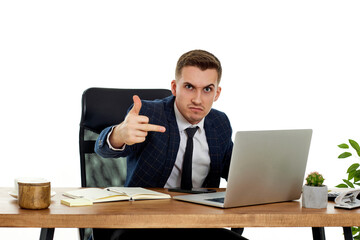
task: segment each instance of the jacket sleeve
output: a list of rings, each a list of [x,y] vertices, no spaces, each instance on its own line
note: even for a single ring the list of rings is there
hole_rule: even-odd
[[[125,148],[122,152],[121,150],[117,151],[110,148],[107,142],[107,137],[108,135],[111,131],[113,127],[114,126],[110,126],[110,127],[105,128],[100,134],[96,141],[95,145],[95,149],[94,149],[97,154],[104,158],[115,158],[124,157],[128,155],[129,153],[129,147],[125,147]]]

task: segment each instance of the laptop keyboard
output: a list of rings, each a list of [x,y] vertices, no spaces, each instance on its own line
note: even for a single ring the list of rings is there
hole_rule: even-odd
[[[206,199],[204,200],[211,201],[220,203],[224,203],[224,197],[220,197],[222,198],[218,198]]]

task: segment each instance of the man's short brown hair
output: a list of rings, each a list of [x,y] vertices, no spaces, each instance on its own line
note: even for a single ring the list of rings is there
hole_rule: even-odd
[[[221,64],[217,57],[216,58],[213,54],[203,50],[193,50],[183,54],[179,59],[177,63],[175,75],[176,80],[180,79],[182,74],[182,69],[187,66],[193,66],[197,67],[203,71],[207,70],[208,69],[214,69],[217,71],[218,75],[218,84],[220,81],[222,73],[222,69]]]

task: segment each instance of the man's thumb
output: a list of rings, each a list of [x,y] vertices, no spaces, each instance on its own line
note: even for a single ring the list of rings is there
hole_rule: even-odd
[[[140,110],[142,105],[140,98],[136,95],[133,96],[133,101],[134,103],[133,108],[129,111],[134,114],[139,115]]]

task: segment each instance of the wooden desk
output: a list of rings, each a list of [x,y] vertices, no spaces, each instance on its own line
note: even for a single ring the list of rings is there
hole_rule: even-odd
[[[92,206],[80,207],[70,207],[60,204],[60,199],[64,198],[61,193],[75,188],[55,188],[56,196],[52,198],[50,209],[40,210],[30,210],[20,209],[17,204],[17,200],[9,195],[10,188],[0,188],[0,227],[23,227],[46,228],[216,228],[229,227],[233,228],[252,227],[322,227],[337,226],[341,227],[360,226],[360,210],[350,210],[334,209],[333,203],[329,203],[327,209],[306,209],[301,207],[301,203],[297,201],[226,209],[222,209],[178,201],[173,199],[141,201],[128,201],[96,204]],[[174,195],[179,193],[168,192]],[[159,191],[164,191],[160,189],[153,189]]]

